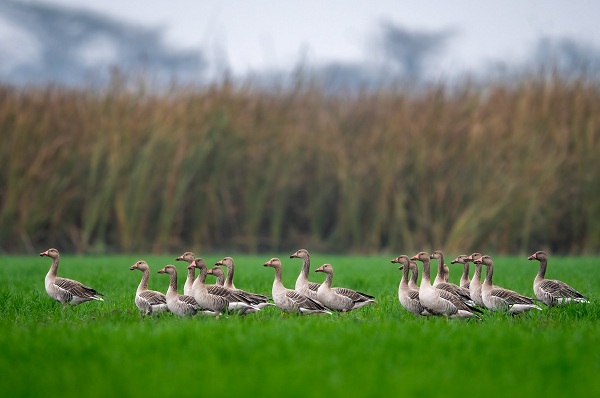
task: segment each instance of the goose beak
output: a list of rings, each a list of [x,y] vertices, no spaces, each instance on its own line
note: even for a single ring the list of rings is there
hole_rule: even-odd
[[[207,272],[207,274],[213,274],[213,273],[212,269],[208,269]]]
[[[397,258],[395,258],[391,260],[391,263],[398,263],[398,262]]]
[[[418,260],[418,255],[414,255],[414,256],[409,259],[411,260]]]
[[[48,251],[43,251],[45,252],[42,252],[38,255],[41,256],[48,256]]]
[[[532,254],[532,255],[528,257],[528,261],[529,259],[530,261],[536,259],[537,259],[536,253]]]
[[[323,266],[322,266],[318,268],[314,271],[317,272],[324,272],[324,270]]]
[[[128,269],[133,270],[137,269],[134,267],[136,266],[132,266]]]
[[[222,260],[218,261],[214,264],[217,265],[224,265]]]
[[[165,269],[162,269],[158,271],[159,274],[163,274],[166,273]]]
[[[175,261],[183,261],[183,258],[182,257],[179,257],[175,258]]]
[[[402,265],[398,267],[399,270],[403,270],[404,266]]]

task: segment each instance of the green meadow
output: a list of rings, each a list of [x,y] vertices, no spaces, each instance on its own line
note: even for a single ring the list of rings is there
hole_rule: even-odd
[[[352,256],[313,254],[311,280],[321,282],[324,277],[313,270],[326,261],[335,267],[334,285],[349,287],[375,295],[379,303],[342,316],[285,316],[275,307],[245,317],[229,316],[217,320],[210,318],[179,318],[170,314],[142,319],[132,299],[142,274],[128,269],[136,260],[144,258],[151,266],[150,288],[166,291],[168,278],[155,272],[167,263],[174,263],[180,271],[180,292],[184,279],[184,266],[173,261],[177,254],[166,256],[111,255],[61,256],[59,275],[79,280],[105,293],[105,301],[86,303],[64,311],[46,295],[43,281],[51,260],[34,256],[0,256],[0,396],[83,396],[90,397],[135,396],[417,396],[596,396],[600,395],[600,326],[598,258],[550,256],[547,277],[562,279],[587,295],[592,303],[544,310],[516,317],[486,313],[481,321],[470,321],[417,318],[400,307],[396,294],[401,274],[389,260],[396,255]],[[532,296],[532,283],[539,265],[522,257],[495,257],[494,283]],[[270,294],[274,271],[261,265],[272,256],[236,254],[236,287]],[[300,260],[288,258],[290,253],[281,253],[285,286],[292,287],[301,267]],[[203,256],[209,265],[222,258],[223,252]],[[461,268],[451,266],[451,281],[458,282]],[[458,253],[447,253],[448,259]]]

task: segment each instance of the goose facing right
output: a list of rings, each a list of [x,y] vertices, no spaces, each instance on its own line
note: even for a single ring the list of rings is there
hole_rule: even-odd
[[[325,264],[315,270],[315,272],[322,272],[326,274],[326,280],[318,287],[317,296],[322,304],[328,308],[335,311],[344,312],[350,311],[367,305],[376,303],[376,301],[350,289],[345,288],[346,290],[346,294],[337,293],[331,286],[334,274],[333,268],[331,264]]]
[[[573,302],[585,303],[589,303],[586,297],[570,286],[559,280],[555,280],[545,279],[545,275],[547,266],[547,254],[542,251],[538,251],[528,257],[528,261],[535,260],[540,262],[540,267],[533,284],[533,289],[535,294],[538,299],[548,306],[557,306]]]
[[[276,306],[286,313],[313,314],[325,313],[332,314],[322,304],[298,292],[298,291],[285,288],[282,282],[282,265],[280,259],[276,258],[271,259],[262,265],[265,267],[270,267],[275,269],[275,276],[272,289],[272,296]]]
[[[135,303],[142,314],[146,315],[150,315],[154,313],[160,313],[168,310],[165,294],[160,292],[148,289],[148,282],[150,274],[150,270],[148,265],[145,261],[140,260],[130,267],[130,270],[140,270],[142,273],[142,278],[136,292]]]
[[[40,253],[39,256],[46,256],[52,258],[52,264],[50,269],[45,278],[45,287],[48,295],[53,299],[59,302],[63,305],[63,311],[66,307],[66,303],[75,306],[88,301],[93,300],[104,301],[101,297],[102,293],[77,281],[61,277],[57,277],[57,273],[60,255],[57,249],[52,248]]]
[[[510,314],[519,314],[526,311],[534,309],[538,310],[542,310],[539,306],[535,305],[532,298],[522,295],[514,291],[493,285],[493,274],[494,268],[492,259],[489,255],[485,255],[473,261],[476,264],[482,264],[486,266],[486,276],[482,288],[482,298],[485,306],[489,309],[493,311],[499,310],[508,312]]]

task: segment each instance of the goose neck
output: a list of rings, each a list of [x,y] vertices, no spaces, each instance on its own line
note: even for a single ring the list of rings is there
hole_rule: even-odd
[[[148,269],[144,269],[143,272],[141,281],[138,287],[138,292],[144,291],[147,290],[148,286],[148,282],[150,274],[150,270]]]

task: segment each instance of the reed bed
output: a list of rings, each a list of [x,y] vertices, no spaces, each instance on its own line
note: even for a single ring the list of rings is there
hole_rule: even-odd
[[[114,83],[100,91],[53,86],[20,88],[0,86],[0,129],[2,133],[0,180],[0,250],[37,252],[49,246],[79,252],[177,252],[184,248],[254,252],[289,250],[304,246],[314,250],[347,252],[412,251],[427,246],[462,252],[474,250],[513,253],[544,249],[554,252],[600,253],[600,87],[584,78],[572,79],[527,77],[511,83],[480,87],[467,83],[451,89],[443,83],[417,93],[395,90],[333,94],[308,81],[290,89],[265,91],[250,84],[235,86],[226,82],[202,89],[177,88],[163,95]]]

